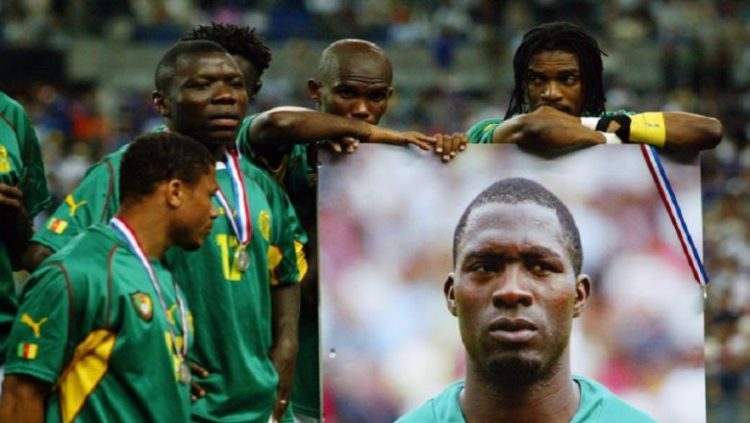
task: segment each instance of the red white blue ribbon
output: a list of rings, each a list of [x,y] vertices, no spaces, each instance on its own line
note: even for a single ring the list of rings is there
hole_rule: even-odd
[[[648,168],[657,187],[659,194],[666,209],[679,240],[696,282],[704,289],[709,280],[699,254],[686,223],[675,195],[658,154],[655,148],[649,145],[641,144],[641,150]]]
[[[252,229],[251,212],[237,153],[227,151],[226,154],[227,159],[226,168],[232,183],[233,197],[237,206],[236,215],[221,189],[217,190],[216,194],[217,198],[225,210],[227,217],[240,244],[247,245],[251,239]]]
[[[132,230],[127,223],[117,217],[113,217],[110,222],[111,225],[120,235],[145,269],[151,282],[152,286],[156,293],[165,317],[175,353],[184,363],[186,359],[188,350],[188,340],[189,334],[187,326],[187,319],[185,306],[179,295],[177,286],[174,280],[175,299],[179,309],[180,315],[181,326],[183,337],[182,349],[180,350],[176,342],[177,338],[168,317],[168,308],[164,299],[159,282],[151,264],[145,254],[142,246]]]

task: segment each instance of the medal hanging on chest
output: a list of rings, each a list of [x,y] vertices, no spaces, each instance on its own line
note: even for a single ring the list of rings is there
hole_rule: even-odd
[[[115,229],[124,240],[133,254],[134,254],[145,269],[160,304],[169,334],[174,353],[177,357],[179,364],[175,370],[178,380],[184,384],[190,384],[191,376],[187,362],[187,354],[189,342],[189,335],[187,323],[187,313],[184,303],[178,294],[178,289],[176,284],[173,280],[173,285],[175,296],[175,301],[179,310],[181,327],[183,338],[181,345],[178,345],[177,338],[173,326],[169,320],[169,312],[158,279],[135,234],[125,222],[117,217],[113,217],[110,222],[111,226]]]
[[[249,268],[250,262],[249,254],[247,250],[252,234],[252,220],[250,207],[240,167],[237,153],[227,151],[226,155],[227,159],[226,168],[231,182],[233,198],[236,208],[232,208],[224,192],[220,189],[216,192],[216,196],[221,205],[225,209],[225,214],[236,236],[238,244],[233,254],[233,261],[232,266],[235,271],[240,272],[244,272]]]

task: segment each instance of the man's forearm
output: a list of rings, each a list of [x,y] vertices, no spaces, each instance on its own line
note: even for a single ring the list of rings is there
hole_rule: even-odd
[[[31,273],[48,257],[53,254],[53,251],[49,248],[41,244],[32,241],[30,242],[21,259],[21,267]]]
[[[0,241],[5,245],[8,252],[13,270],[21,270],[22,266],[22,260],[24,253],[29,246],[31,236],[33,235],[33,226],[24,209],[20,208],[11,212],[4,213],[0,218],[7,219],[7,221],[12,222],[10,225],[4,225],[0,232]]]
[[[367,139],[371,132],[371,125],[366,122],[311,110],[302,109],[276,108],[263,113],[254,119],[249,131],[249,141],[252,146],[261,150],[276,149],[293,144],[308,143],[324,140],[337,140],[344,137],[350,137],[358,139]]]
[[[273,345],[272,349],[278,347],[291,348],[295,356],[298,345],[298,334],[300,303],[300,285],[296,283],[275,286],[271,288],[272,310],[272,325]]]
[[[571,116],[556,116],[561,112],[546,114],[537,112],[513,117],[496,128],[493,134],[493,143],[512,143],[538,149],[565,149],[606,143],[604,134],[581,125],[579,119]]]
[[[664,146],[665,150],[676,151],[696,151],[714,148],[721,140],[723,135],[722,124],[717,119],[705,116],[695,114],[680,112],[665,112],[664,117],[666,132],[666,142]]]
[[[44,421],[44,401],[46,394],[49,390],[49,384],[26,376],[7,375],[3,381],[2,396],[0,399],[0,422],[9,422],[40,423]]]

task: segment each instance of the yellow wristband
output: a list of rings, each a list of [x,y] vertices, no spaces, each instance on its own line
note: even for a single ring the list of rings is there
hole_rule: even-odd
[[[631,116],[630,133],[630,141],[648,144],[658,147],[663,147],[666,140],[666,127],[663,112],[648,112]]]

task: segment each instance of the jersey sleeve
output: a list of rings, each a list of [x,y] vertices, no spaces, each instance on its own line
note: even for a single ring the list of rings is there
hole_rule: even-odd
[[[289,171],[290,156],[294,148],[293,144],[279,146],[277,152],[274,153],[275,159],[270,159],[252,147],[250,140],[250,127],[253,121],[257,118],[258,114],[253,114],[244,119],[237,137],[238,148],[241,154],[245,156],[258,167],[272,174],[277,181],[283,184],[284,176]]]
[[[24,165],[24,169],[19,186],[23,193],[24,199],[24,206],[28,215],[32,218],[49,205],[50,199],[46,178],[46,174],[38,139],[35,131],[27,116],[24,112],[20,118],[18,124],[18,133],[21,155]]]
[[[491,144],[494,131],[499,125],[503,123],[503,119],[485,119],[472,126],[467,132],[468,142],[478,144]]]
[[[115,171],[110,161],[105,160],[90,168],[74,192],[66,196],[43,227],[38,230],[31,240],[44,245],[57,252],[69,241],[89,226],[96,223],[106,223],[109,216],[113,216],[116,212],[116,201],[112,198],[116,196],[115,177]]]
[[[268,174],[259,169],[255,169],[253,177],[266,195],[270,207],[272,211],[268,225],[270,229],[268,259],[271,285],[297,283],[303,279],[307,271],[307,263],[303,248],[307,240],[307,236],[298,219],[295,211],[287,195],[278,183]]]
[[[24,294],[9,337],[5,368],[5,374],[23,374],[50,383],[56,382],[62,370],[68,342],[72,292],[66,270],[58,263],[52,263],[34,273]]]

